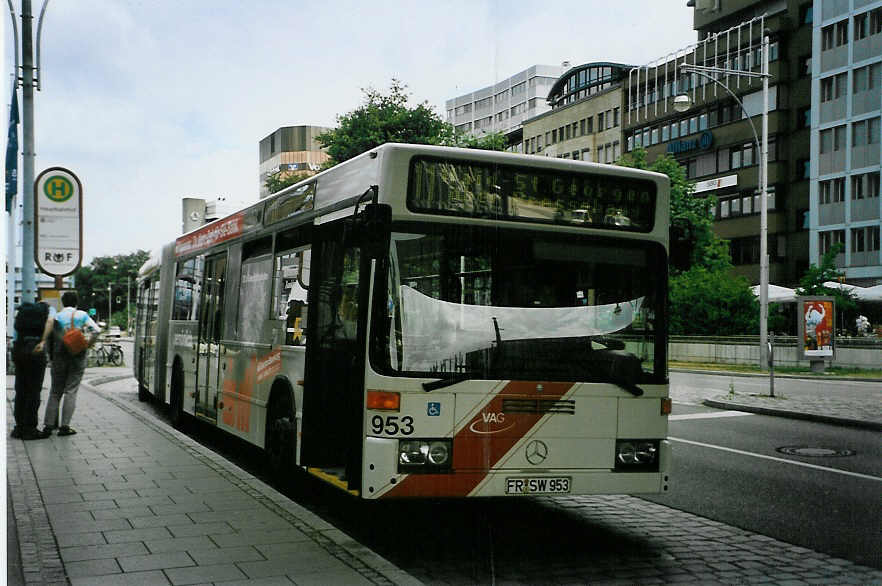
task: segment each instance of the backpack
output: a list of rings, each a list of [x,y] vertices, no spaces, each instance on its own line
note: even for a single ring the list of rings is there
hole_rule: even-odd
[[[20,337],[42,336],[43,331],[49,312],[48,306],[44,303],[39,303],[25,302],[20,305],[16,314],[14,322],[14,328]]]
[[[89,343],[82,331],[75,325],[76,311],[71,314],[71,322],[69,327],[64,327],[56,318],[55,327],[56,336],[60,337],[61,344],[66,351],[71,356],[76,356],[82,353],[88,347]]]

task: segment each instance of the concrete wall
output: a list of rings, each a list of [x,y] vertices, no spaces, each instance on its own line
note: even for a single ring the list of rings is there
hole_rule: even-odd
[[[707,341],[687,341],[683,338],[669,342],[669,360],[683,362],[734,364],[759,364],[759,343],[734,343]],[[882,368],[882,343],[871,345],[851,346],[843,343],[837,346],[833,362],[827,361],[828,365],[844,367],[875,369]],[[781,344],[776,342],[774,351],[775,365],[780,366],[810,366],[810,361],[797,361],[796,338],[784,338]]]

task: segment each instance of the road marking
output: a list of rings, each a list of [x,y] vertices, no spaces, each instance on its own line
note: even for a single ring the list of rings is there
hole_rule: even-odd
[[[673,415],[668,416],[669,421],[680,420],[705,419],[731,417],[750,416],[756,414],[740,411],[718,411],[714,412],[707,412],[687,414]]]
[[[799,466],[812,469],[835,473],[879,482],[882,482],[882,478],[848,471],[791,460],[725,447],[673,437],[668,437],[669,440],[675,441],[707,448],[720,450],[741,455],[750,456],[762,459]]]

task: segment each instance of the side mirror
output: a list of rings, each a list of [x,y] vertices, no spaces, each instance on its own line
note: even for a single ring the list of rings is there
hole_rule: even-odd
[[[391,206],[387,204],[371,203],[366,205],[362,216],[363,244],[363,250],[370,258],[379,258],[385,256],[387,252],[391,222]]]

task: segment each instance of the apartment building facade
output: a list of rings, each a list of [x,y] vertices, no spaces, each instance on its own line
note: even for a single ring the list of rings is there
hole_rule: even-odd
[[[487,87],[445,101],[447,121],[453,125],[458,132],[479,136],[483,134],[498,132],[506,136],[510,151],[522,153],[522,122],[550,109],[546,101],[548,93],[560,76],[569,66],[534,65],[504,80]]]
[[[622,82],[632,66],[607,62],[592,62],[573,67],[565,72],[550,89],[546,99],[552,110],[523,121],[523,134],[520,152],[578,160],[606,163],[614,163],[622,155]]]
[[[811,262],[815,263],[838,242],[845,248],[836,258],[837,266],[844,270],[847,282],[861,286],[882,285],[882,252],[880,248],[880,229],[882,225],[882,198],[880,194],[880,116],[882,106],[882,0],[815,0],[809,5],[813,29],[811,64],[812,85],[810,186],[811,240],[809,247]]]

